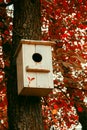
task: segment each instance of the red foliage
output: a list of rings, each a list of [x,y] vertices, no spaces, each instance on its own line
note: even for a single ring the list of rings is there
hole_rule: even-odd
[[[44,111],[48,111],[48,115],[49,115],[49,111],[53,110],[52,112],[56,114],[56,116],[55,117],[51,115],[50,116],[51,119],[48,119],[45,123],[50,126],[55,123],[58,128],[58,120],[61,122],[59,123],[60,129],[63,129],[64,124],[62,123],[60,118],[59,117],[57,118],[59,119],[55,121],[57,114],[57,113],[62,107],[63,113],[63,119],[66,123],[67,127],[70,127],[70,125],[76,122],[71,121],[68,121],[73,117],[75,121],[79,119],[77,118],[76,114],[74,118],[74,111],[72,115],[73,116],[68,115],[67,115],[67,111],[72,111],[72,110],[68,108],[69,105],[71,109],[73,105],[74,105],[80,113],[84,110],[82,109],[87,109],[83,101],[84,100],[85,92],[87,89],[87,80],[86,82],[87,76],[87,66],[83,67],[81,65],[87,63],[87,35],[87,20],[86,16],[87,8],[87,1],[85,0],[72,0],[74,1],[68,0],[41,0],[42,6],[41,5],[42,13],[42,39],[45,40],[54,40],[56,43],[53,49],[53,63],[55,79],[54,82],[55,87],[57,88],[59,92],[58,93],[52,101],[53,96],[45,100],[47,105],[44,109]],[[58,106],[58,110],[53,107],[57,104]],[[67,96],[60,96],[60,90],[62,94]],[[63,92],[63,88],[64,89],[66,88],[65,92]],[[66,101],[66,97],[68,98],[68,102]],[[69,119],[66,120],[67,116]],[[65,118],[64,114],[64,112],[66,116]]]
[[[11,29],[10,29],[11,27],[9,26],[11,21],[10,22],[10,17],[8,16],[7,15],[5,7],[0,7],[0,128],[1,130],[5,130],[8,129],[8,123],[7,112],[7,108],[8,102],[7,104],[6,85],[7,78],[6,75],[7,75],[6,72],[4,72],[5,67],[9,67],[10,66],[9,57],[10,52],[9,45],[10,43],[11,45],[11,32],[10,34]],[[4,2],[4,1],[0,1],[0,3]],[[7,2],[8,2],[10,1],[5,1]]]

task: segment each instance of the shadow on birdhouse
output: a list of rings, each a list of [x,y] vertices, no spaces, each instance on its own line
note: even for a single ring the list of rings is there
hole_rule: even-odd
[[[44,41],[32,40],[28,40],[22,39],[20,42],[19,46],[16,52],[16,56],[17,70],[18,88],[18,94],[21,95],[39,96],[45,96],[52,90],[54,86],[53,85],[53,76],[52,61],[52,57],[51,46],[55,43],[51,41]]]

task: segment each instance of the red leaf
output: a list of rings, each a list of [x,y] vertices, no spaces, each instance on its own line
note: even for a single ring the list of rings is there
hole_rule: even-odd
[[[7,3],[11,1],[12,0],[6,0]]]
[[[54,84],[58,85],[56,84],[58,84],[58,80],[55,79],[54,82]]]
[[[84,0],[78,0],[79,4],[80,3]]]
[[[0,0],[1,3],[5,1],[4,0]]]
[[[9,25],[9,30],[12,30],[13,26],[14,25]]]
[[[0,28],[4,28],[2,27],[4,26],[2,22],[0,22]]]
[[[58,105],[55,104],[54,107],[54,109],[58,109]]]
[[[5,60],[5,66],[9,67],[10,66],[10,62],[7,60]]]
[[[84,109],[80,106],[77,108],[79,112],[82,112],[83,110]]]
[[[7,30],[5,30],[4,33],[5,35],[9,35],[9,31]]]

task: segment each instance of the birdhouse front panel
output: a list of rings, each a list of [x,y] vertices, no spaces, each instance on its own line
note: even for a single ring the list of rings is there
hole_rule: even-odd
[[[47,73],[41,74],[42,73],[37,73],[37,86],[41,88],[47,88],[52,89],[53,83],[53,77],[50,72],[48,75]]]
[[[42,42],[38,41],[22,40],[21,46],[18,52],[17,57],[17,69],[18,75],[17,73],[18,79],[18,93],[24,95],[42,96],[44,96],[48,94],[53,88],[53,76],[52,63],[52,59],[51,46],[49,45],[47,45]],[[21,70],[23,72],[19,72],[20,67],[20,63],[22,65]],[[23,80],[22,82],[20,81]],[[42,43],[44,44],[41,44]],[[20,57],[22,58],[19,58]],[[20,77],[22,78],[19,78]],[[20,82],[22,83],[19,83]]]
[[[51,46],[43,46],[40,45],[36,46],[35,52],[41,55],[42,58],[40,62],[38,62],[38,65],[37,63],[36,65],[37,61],[36,63],[34,61],[35,65],[36,66],[37,65],[38,69],[39,68],[51,70],[52,68],[52,63],[51,50]]]
[[[23,63],[24,69],[24,73],[25,71],[25,69],[27,66],[31,68],[31,67],[35,67],[35,64],[32,59],[32,54],[36,53],[35,52],[35,46],[34,45],[22,44],[23,54],[23,59],[24,65]]]

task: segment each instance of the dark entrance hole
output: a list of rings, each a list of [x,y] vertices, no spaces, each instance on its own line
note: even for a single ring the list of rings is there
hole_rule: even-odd
[[[32,59],[36,62],[41,62],[42,58],[41,54],[37,53],[34,53],[32,57]]]

